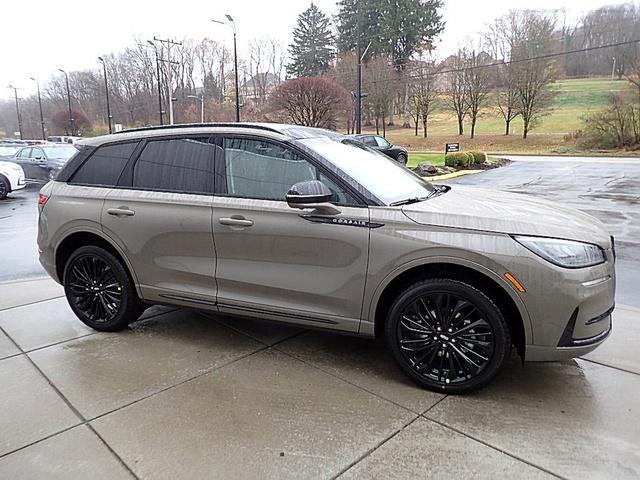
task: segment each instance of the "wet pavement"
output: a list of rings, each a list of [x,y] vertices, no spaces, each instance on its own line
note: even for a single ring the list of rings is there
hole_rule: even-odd
[[[631,479],[640,477],[640,405],[640,366],[636,346],[640,340],[640,309],[619,306],[614,313],[615,330],[603,347],[580,359],[561,363],[523,364],[514,356],[494,383],[476,394],[460,397],[427,392],[415,386],[397,369],[383,347],[374,341],[180,309],[153,307],[124,333],[97,333],[76,320],[57,285],[50,281],[21,282],[18,289],[0,285],[0,412],[0,478],[337,478],[499,478],[508,472],[512,478]]]

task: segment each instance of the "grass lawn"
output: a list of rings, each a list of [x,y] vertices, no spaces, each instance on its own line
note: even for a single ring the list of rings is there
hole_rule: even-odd
[[[552,108],[539,122],[530,133],[527,140],[522,139],[522,122],[519,117],[512,122],[511,135],[506,136],[504,122],[499,112],[494,108],[486,108],[482,111],[476,127],[476,137],[472,141],[469,136],[469,125],[465,123],[465,134],[461,136],[457,135],[457,123],[454,115],[443,104],[429,120],[429,139],[423,139],[421,128],[416,136],[413,128],[403,129],[399,127],[402,121],[399,117],[394,119],[395,125],[387,128],[386,137],[393,143],[405,146],[411,151],[420,152],[444,152],[445,142],[460,142],[462,151],[479,150],[488,152],[533,153],[543,154],[554,153],[575,154],[584,153],[579,150],[576,140],[566,135],[584,128],[582,118],[586,114],[602,109],[606,104],[609,95],[616,92],[631,91],[630,83],[625,80],[615,81],[599,78],[592,79],[573,79],[558,81],[552,86],[556,94]],[[437,154],[433,157],[426,157],[422,160],[412,154],[408,164],[412,166],[421,161],[431,161],[435,166],[443,163],[443,155]],[[375,133],[375,128],[365,126],[363,130],[368,133]],[[489,105],[495,103],[489,98]]]
[[[416,167],[419,163],[427,161],[436,166],[444,166],[444,154],[430,153],[415,153],[411,152],[407,163],[407,167]]]

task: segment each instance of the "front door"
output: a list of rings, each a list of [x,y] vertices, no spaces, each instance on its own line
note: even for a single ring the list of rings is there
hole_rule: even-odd
[[[106,198],[102,213],[102,224],[105,231],[125,252],[133,267],[143,298],[152,301],[177,303],[192,306],[199,305],[205,307],[215,305],[215,276],[216,261],[212,230],[213,174],[216,151],[222,151],[205,138],[174,138],[148,141],[136,161],[125,170],[118,187],[113,189]]]
[[[296,323],[358,331],[367,266],[369,234],[368,225],[369,215],[368,208],[360,203],[327,172],[288,147],[274,142],[248,138],[223,138],[224,158],[217,172],[216,196],[213,203],[213,225],[217,256],[218,308],[223,312],[276,319]],[[290,208],[285,200],[286,193],[294,183],[315,179],[322,181],[334,192],[334,201],[341,213],[334,215],[315,215],[312,211]]]

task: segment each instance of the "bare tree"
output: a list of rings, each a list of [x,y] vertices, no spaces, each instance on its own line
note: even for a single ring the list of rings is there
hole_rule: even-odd
[[[439,92],[437,85],[437,70],[431,62],[421,62],[420,66],[417,67],[413,74],[412,91],[413,107],[416,123],[416,134],[417,136],[418,122],[421,121],[423,129],[423,137],[428,139],[428,122],[430,115],[437,109]]]
[[[453,58],[453,67],[448,74],[448,89],[446,93],[449,107],[453,111],[456,116],[458,127],[458,135],[464,135],[464,120],[469,110],[469,101],[467,91],[465,87],[465,79],[464,64],[461,51]]]
[[[380,134],[380,124],[382,127],[382,134],[386,135],[386,119],[391,113],[392,108],[395,95],[396,73],[392,66],[390,59],[385,56],[379,56],[372,59],[366,64],[365,69],[363,86],[367,94],[366,101],[373,111],[376,128],[376,133]]]
[[[476,126],[479,114],[481,110],[486,104],[490,89],[490,80],[491,72],[487,65],[491,63],[491,57],[486,53],[482,51],[478,52],[470,46],[461,51],[463,63],[463,79],[471,124],[470,131],[470,137],[474,139]]]
[[[335,128],[339,112],[344,110],[344,106],[348,100],[348,94],[339,84],[327,77],[300,77],[300,78],[288,80],[278,86],[272,95],[272,102],[275,108],[283,110],[289,120],[298,125],[314,127]]]

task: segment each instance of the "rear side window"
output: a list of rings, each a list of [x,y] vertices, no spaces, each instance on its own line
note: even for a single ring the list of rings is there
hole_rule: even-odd
[[[145,146],[134,167],[133,174],[133,188],[165,191],[182,193],[209,194],[213,193],[215,152],[220,148],[208,142],[208,138],[184,138],[182,139],[174,139],[151,141]]]
[[[82,165],[73,176],[69,183],[76,184],[102,186],[115,186],[122,171],[137,145],[137,142],[129,143],[106,145],[98,148]]]

